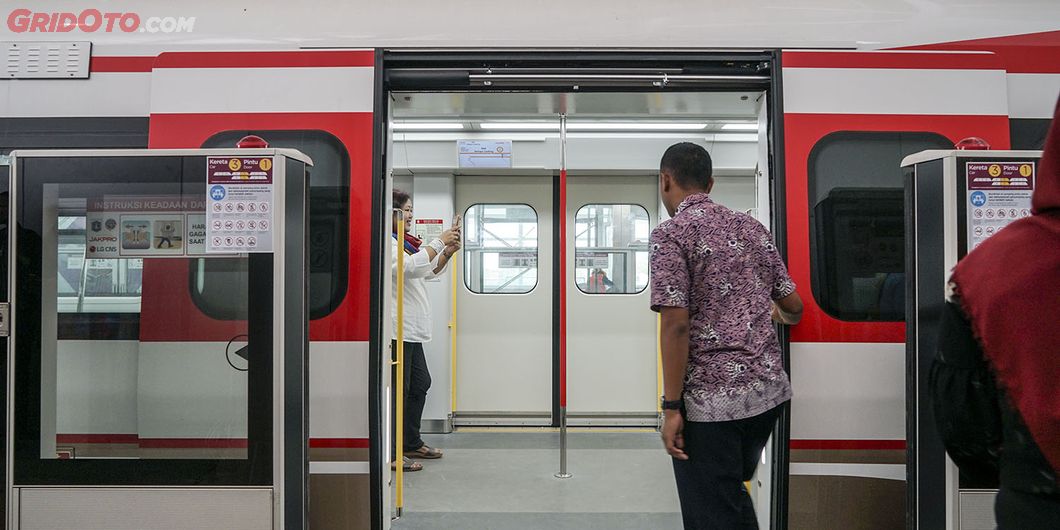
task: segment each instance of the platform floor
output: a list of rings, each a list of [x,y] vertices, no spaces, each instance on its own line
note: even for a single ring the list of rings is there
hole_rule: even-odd
[[[460,432],[451,434],[423,436],[427,444],[444,450],[446,456],[438,460],[421,460],[425,470],[406,474],[404,516],[392,525],[398,530],[441,529],[497,530],[541,528],[551,530],[584,529],[633,530],[682,528],[670,459],[662,449],[658,434],[654,432],[573,432],[569,434],[568,468],[573,478],[562,480],[553,477],[558,470],[558,432]]]

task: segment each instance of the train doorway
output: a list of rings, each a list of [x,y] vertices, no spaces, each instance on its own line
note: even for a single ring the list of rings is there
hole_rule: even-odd
[[[693,76],[700,85],[653,84],[646,74],[603,69],[549,73],[542,70],[490,69],[454,75],[452,69],[413,68],[423,56],[400,56],[402,68],[386,68],[388,128],[386,156],[389,188],[410,192],[415,207],[412,231],[426,241],[460,215],[463,225],[463,247],[447,274],[426,283],[433,314],[433,339],[423,347],[432,382],[422,417],[423,441],[446,452],[440,460],[421,460],[424,470],[403,474],[403,496],[383,495],[403,516],[396,528],[428,528],[442,519],[455,526],[491,519],[482,512],[552,512],[560,523],[575,512],[593,512],[606,527],[666,527],[680,524],[668,456],[660,448],[657,432],[660,388],[655,315],[648,310],[648,234],[666,216],[658,197],[658,159],[667,146],[683,141],[698,142],[710,151],[715,164],[715,201],[751,213],[771,227],[773,198],[770,179],[771,79],[767,68],[725,76],[720,65]],[[776,487],[773,456],[768,448],[752,490],[762,527],[770,526]],[[576,481],[555,483],[560,423],[570,425],[570,469]],[[608,495],[619,483],[626,495]],[[515,492],[527,505],[508,500]],[[450,85],[467,82],[460,91]]]
[[[8,528],[143,528],[182,528],[303,529],[308,527],[308,347],[306,299],[308,157],[294,150],[272,149],[16,151],[11,158],[9,237],[4,240],[5,270],[10,282],[9,357],[6,449],[9,465],[5,490]],[[192,307],[209,308],[225,316],[208,321]]]

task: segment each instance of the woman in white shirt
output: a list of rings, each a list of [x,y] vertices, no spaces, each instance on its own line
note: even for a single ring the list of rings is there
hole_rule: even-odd
[[[405,396],[403,466],[406,471],[419,471],[422,465],[408,458],[436,459],[442,457],[442,452],[425,444],[420,436],[420,423],[427,393],[432,383],[424,355],[423,344],[431,340],[431,309],[427,294],[425,280],[437,277],[444,272],[451,256],[461,248],[459,216],[455,221],[454,226],[443,232],[440,236],[425,245],[411,233],[413,212],[411,197],[407,193],[395,189],[393,193],[393,204],[394,212],[392,242],[392,315],[395,331],[397,324],[397,252],[403,251],[407,254],[404,263],[404,378]],[[401,211],[405,227],[405,241],[397,241],[398,211]],[[392,350],[396,353],[396,338]]]

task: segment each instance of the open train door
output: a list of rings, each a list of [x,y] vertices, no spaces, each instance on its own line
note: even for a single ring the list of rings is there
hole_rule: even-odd
[[[370,442],[369,410],[380,410],[379,396],[371,393],[369,363],[370,339],[381,333],[369,315],[380,298],[368,280],[376,275],[373,234],[383,233],[373,223],[383,218],[374,194],[382,194],[373,176],[373,145],[378,145],[373,124],[377,82],[375,52],[371,50],[304,50],[259,52],[177,52],[160,54],[152,67],[149,146],[153,148],[232,147],[244,136],[252,133],[265,139],[271,147],[297,148],[314,160],[309,197],[309,242],[310,426],[310,526],[315,529],[368,528],[381,519],[382,500],[372,498],[382,492],[382,458],[369,456],[383,444]],[[210,292],[222,293],[228,271],[204,263],[195,270],[165,271],[157,267],[186,266],[175,262],[144,266],[144,289],[174,289],[167,306],[142,307],[143,314],[173,311],[195,316],[194,336],[165,329],[140,329],[140,341],[164,348],[166,344],[226,341],[232,339],[230,302],[223,297],[209,297]],[[158,285],[164,277],[189,277],[185,283]]]
[[[926,383],[926,367],[906,366],[905,339],[904,217],[902,157],[926,149],[948,148],[969,135],[983,138],[996,150],[1010,147],[1006,73],[993,53],[929,52],[788,51],[782,54],[787,247],[790,271],[807,305],[803,322],[790,331],[790,367],[794,392],[790,416],[790,458],[787,505],[788,528],[945,528],[945,507],[924,493],[944,487],[928,481],[944,475],[921,473],[909,447],[919,443],[937,443],[929,404],[912,402],[920,414],[907,413],[905,394]]]

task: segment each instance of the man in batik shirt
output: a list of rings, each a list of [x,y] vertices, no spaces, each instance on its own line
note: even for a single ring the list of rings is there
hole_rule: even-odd
[[[651,308],[660,313],[664,384],[664,424],[661,437],[673,461],[685,529],[713,529],[758,528],[752,503],[743,483],[753,477],[758,459],[784,405],[791,397],[791,388],[783,363],[774,322],[793,325],[801,318],[802,303],[768,230],[752,217],[713,202],[709,195],[713,184],[711,160],[705,148],[688,142],[671,146],[661,158],[660,193],[671,219],[660,224],[651,234]]]

